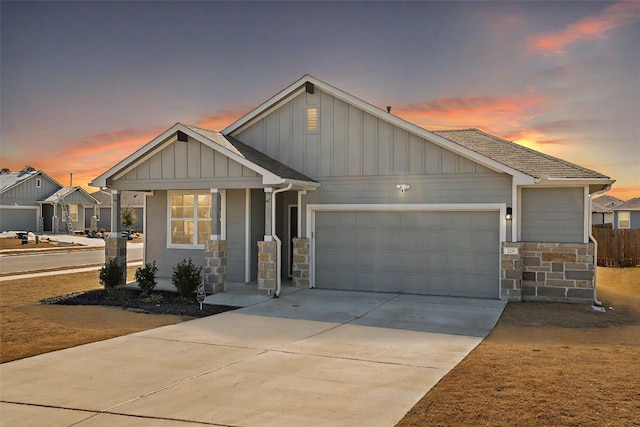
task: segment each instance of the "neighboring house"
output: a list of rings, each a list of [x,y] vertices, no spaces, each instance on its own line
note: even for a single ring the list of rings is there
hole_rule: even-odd
[[[103,190],[99,190],[90,194],[101,203],[92,207],[87,207],[85,215],[85,228],[93,228],[91,224],[91,217],[96,216],[96,224],[95,228],[109,230],[111,227],[111,208],[112,200],[111,193]],[[144,193],[127,191],[122,193],[121,200],[121,204],[123,208],[128,207],[132,208],[136,214],[138,221],[132,226],[132,231],[143,231],[144,207]]]
[[[594,301],[593,244],[590,240],[590,195],[607,190],[615,181],[601,174],[474,129],[430,132],[319,80],[307,74],[220,132],[178,123],[95,179],[91,185],[111,190],[115,206],[122,206],[121,191],[145,191],[146,227],[144,260],[157,262],[160,277],[171,277],[172,266],[188,256],[203,268],[207,292],[223,291],[225,281],[257,283],[256,292],[279,295],[281,280],[292,276],[295,286],[321,288],[470,297],[585,302]],[[107,242],[107,257],[118,256],[123,263],[122,239],[115,232]]]
[[[614,215],[612,209],[617,206],[625,202],[624,201],[615,197],[607,195],[601,196],[591,200],[592,210],[592,225],[608,224],[612,224]]]
[[[0,231],[18,231],[49,232],[56,233],[62,230],[82,228],[84,221],[85,206],[92,206],[99,202],[89,195],[86,191],[79,187],[65,187],[44,172],[28,166],[21,171],[15,173],[3,168],[0,172]]]
[[[640,229],[640,198],[634,198],[617,206],[612,209],[614,214],[613,225],[614,229]]]

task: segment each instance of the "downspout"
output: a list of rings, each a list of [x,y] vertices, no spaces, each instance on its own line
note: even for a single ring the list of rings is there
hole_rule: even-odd
[[[275,298],[279,297],[281,290],[281,241],[278,237],[276,233],[276,194],[290,190],[292,187],[292,183],[289,183],[287,187],[277,189],[272,192],[272,214],[271,218],[272,222],[272,238],[276,241],[277,245],[277,250],[276,254],[277,258],[276,263],[276,290],[274,296]]]
[[[598,243],[592,233],[592,217],[591,212],[589,212],[589,237],[590,241],[594,243],[594,275],[593,284],[594,292],[593,299],[594,305],[600,307],[602,306],[602,302],[597,299],[597,289],[596,284],[597,280],[597,265]],[[593,196],[604,193],[611,189],[611,185],[607,185],[604,189],[593,193],[589,196],[590,202],[593,198]],[[591,211],[590,206],[589,211]]]

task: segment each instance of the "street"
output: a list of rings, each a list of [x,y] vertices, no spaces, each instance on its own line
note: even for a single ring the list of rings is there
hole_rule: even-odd
[[[12,255],[0,255],[0,273],[4,274],[9,273],[16,273],[59,268],[67,268],[91,265],[103,264],[105,260],[104,247],[98,247],[94,249],[68,251],[42,252],[29,253]],[[143,245],[139,243],[128,244],[127,257],[128,262],[141,260],[143,255]]]

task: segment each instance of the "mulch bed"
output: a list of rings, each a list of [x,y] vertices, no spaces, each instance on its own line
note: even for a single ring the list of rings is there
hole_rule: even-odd
[[[185,299],[175,292],[159,291],[154,291],[152,295],[158,295],[162,297],[160,302],[145,301],[139,290],[121,289],[118,298],[109,297],[103,289],[86,291],[47,298],[40,300],[40,304],[81,305],[94,305],[120,307],[124,309],[151,314],[169,314],[199,318],[217,314],[239,308],[234,306],[213,305],[203,304],[201,310],[200,305],[196,300],[195,296],[190,299]]]

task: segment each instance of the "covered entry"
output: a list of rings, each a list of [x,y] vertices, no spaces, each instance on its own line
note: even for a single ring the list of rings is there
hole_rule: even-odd
[[[417,210],[319,210],[313,214],[315,226],[315,287],[322,288],[393,292],[470,297],[499,298],[500,210],[441,211]]]

